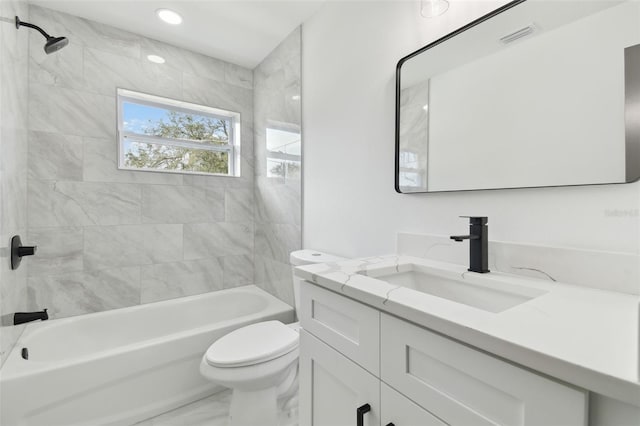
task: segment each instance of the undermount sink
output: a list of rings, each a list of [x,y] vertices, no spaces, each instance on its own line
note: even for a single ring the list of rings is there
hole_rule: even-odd
[[[406,264],[393,269],[386,268],[366,271],[367,276],[390,283],[390,284],[411,289],[494,313],[498,313],[531,300],[546,293],[546,291],[520,285],[508,283],[493,278],[488,275],[469,273],[461,274],[450,271],[442,271],[415,264]]]

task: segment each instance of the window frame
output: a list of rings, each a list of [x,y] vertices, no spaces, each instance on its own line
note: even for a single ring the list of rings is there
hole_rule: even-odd
[[[241,114],[236,112],[144,93],[117,87],[116,93],[117,113],[117,168],[121,170],[147,172],[187,174],[211,176],[234,177],[240,177],[241,151],[240,133],[241,123]],[[138,134],[124,130],[124,102],[133,103],[183,113],[230,121],[229,140],[226,145],[216,145],[202,144],[185,140],[172,138]],[[226,152],[228,156],[228,173],[213,173],[196,171],[130,167],[125,165],[124,144],[126,140],[157,145],[188,148],[216,152]]]

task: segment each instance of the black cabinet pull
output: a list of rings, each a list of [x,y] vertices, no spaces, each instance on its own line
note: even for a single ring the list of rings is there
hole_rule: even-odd
[[[371,405],[367,403],[357,408],[357,426],[364,426],[364,414],[365,414],[371,411]]]
[[[386,425],[387,426],[395,426],[395,424],[391,422]]]

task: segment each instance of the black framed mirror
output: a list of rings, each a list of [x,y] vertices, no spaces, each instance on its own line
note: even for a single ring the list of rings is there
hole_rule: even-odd
[[[411,193],[628,183],[640,180],[640,3],[636,1],[590,1],[554,2],[530,0],[516,0],[401,59],[396,69],[396,120],[395,187],[398,193]]]

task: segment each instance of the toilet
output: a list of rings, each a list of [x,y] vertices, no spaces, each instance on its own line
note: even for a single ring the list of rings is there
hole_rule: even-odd
[[[283,399],[294,395],[297,389],[299,330],[299,323],[286,325],[279,321],[266,321],[246,326],[233,331],[213,343],[204,354],[200,364],[200,372],[206,378],[220,385],[233,389],[230,411],[230,426],[276,426],[278,422],[278,399]],[[290,253],[290,261],[292,268],[302,265],[340,261],[345,259],[336,256],[312,250],[300,250]],[[293,284],[296,314],[300,308],[299,295],[300,279],[293,275]]]

